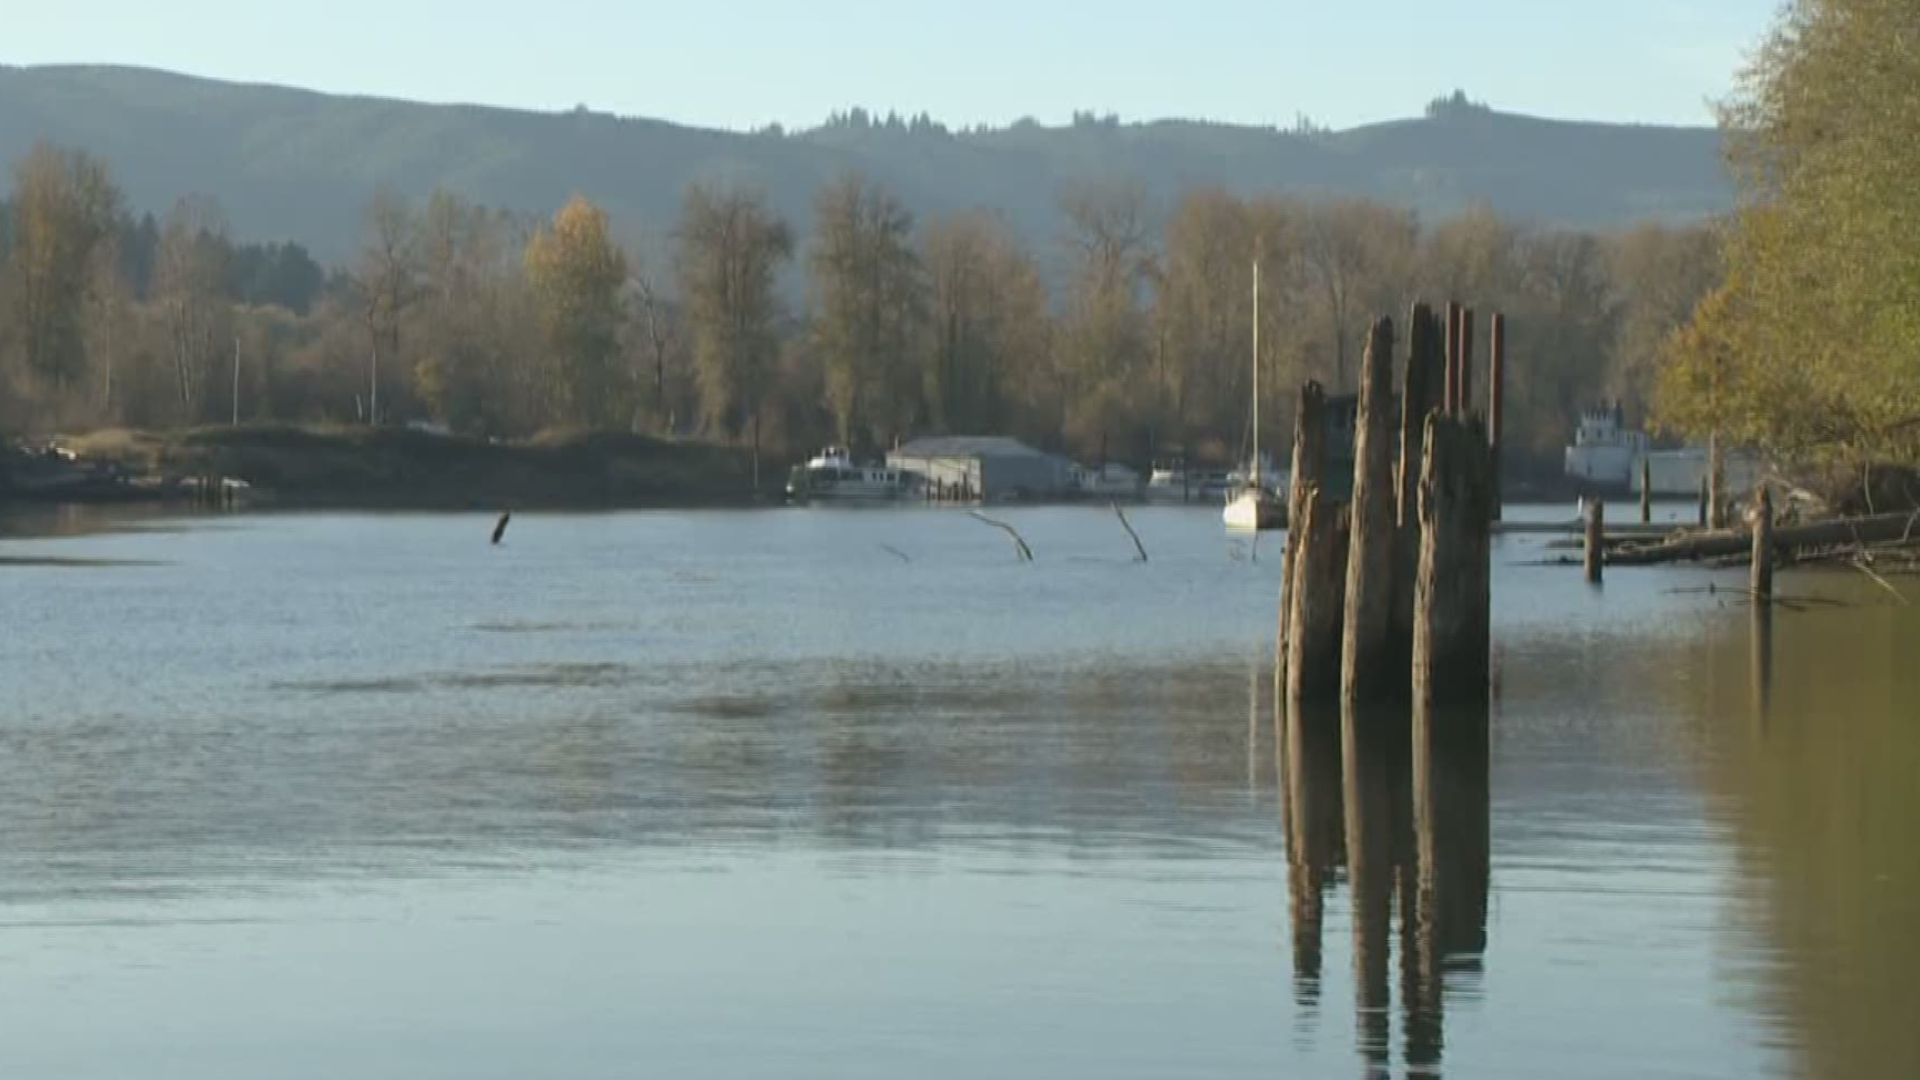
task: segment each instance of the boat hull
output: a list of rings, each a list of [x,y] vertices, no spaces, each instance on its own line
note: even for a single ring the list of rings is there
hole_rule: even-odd
[[[1285,507],[1271,496],[1248,492],[1240,495],[1229,501],[1223,510],[1223,523],[1230,532],[1251,532],[1275,530],[1285,527]]]

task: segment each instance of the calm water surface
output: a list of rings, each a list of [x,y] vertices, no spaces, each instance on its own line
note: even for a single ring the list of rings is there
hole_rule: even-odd
[[[1337,718],[1275,718],[1269,686],[1280,542],[1229,543],[1213,509],[1137,509],[1147,566],[1105,510],[1008,510],[1040,559],[1019,565],[1004,535],[953,511],[520,514],[497,550],[485,516],[268,515],[144,522],[113,532],[0,541],[0,1076],[29,1078],[1208,1077],[1384,1075],[1890,1078],[1920,1075],[1913,981],[1920,950],[1920,617],[1862,578],[1786,576],[1784,591],[1849,603],[1779,613],[1762,636],[1748,611],[1692,589],[1740,575],[1622,570],[1593,592],[1536,537],[1501,539],[1494,592],[1498,688],[1489,746],[1341,734]]]

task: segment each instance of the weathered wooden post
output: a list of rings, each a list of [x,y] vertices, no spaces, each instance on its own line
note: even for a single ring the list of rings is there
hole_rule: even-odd
[[[1415,578],[1419,554],[1418,488],[1423,468],[1425,420],[1435,410],[1444,387],[1438,322],[1426,303],[1414,304],[1408,324],[1408,344],[1400,402],[1398,459],[1395,474],[1395,515],[1393,587],[1390,662],[1396,670],[1410,663],[1413,632]]]
[[[1652,521],[1652,494],[1650,457],[1643,456],[1641,460],[1640,478],[1641,484],[1640,500],[1641,520],[1642,525],[1650,525]]]
[[[1715,529],[1726,527],[1725,480],[1719,434],[1717,430],[1710,433],[1707,464],[1708,504],[1708,527]]]
[[[1751,590],[1755,605],[1771,604],[1773,590],[1772,503],[1769,486],[1763,484],[1759,487],[1754,509],[1752,528],[1753,542],[1751,576]]]
[[[1325,458],[1325,393],[1319,382],[1309,381],[1301,386],[1297,407],[1290,478],[1286,544],[1284,548],[1276,661],[1281,670],[1276,672],[1276,688],[1286,685],[1284,672],[1289,660],[1288,631],[1296,588],[1295,569],[1302,540],[1303,502],[1307,490],[1322,480]]]
[[[1506,320],[1504,314],[1496,313],[1491,317],[1490,336],[1489,406],[1489,431],[1492,465],[1492,519],[1499,522],[1503,515],[1503,498],[1502,494],[1506,341]]]
[[[1459,394],[1457,409],[1459,415],[1465,416],[1473,413],[1473,367],[1476,321],[1476,314],[1472,308],[1468,307],[1462,310],[1460,333],[1461,337],[1459,352]]]
[[[1376,700],[1405,692],[1407,669],[1392,670],[1390,641],[1394,562],[1395,500],[1393,481],[1395,426],[1392,414],[1392,355],[1394,339],[1392,319],[1381,318],[1372,325],[1364,358],[1356,424],[1354,477],[1351,508],[1351,535],[1347,571],[1341,689],[1343,702]]]
[[[1331,500],[1315,480],[1304,484],[1295,483],[1297,517],[1290,521],[1290,590],[1286,637],[1286,694],[1291,706],[1332,701],[1340,686],[1349,545],[1349,506]]]
[[[1596,497],[1589,506],[1585,526],[1584,556],[1585,576],[1588,583],[1597,585],[1603,582],[1604,548],[1604,501]]]
[[[1416,714],[1439,705],[1484,703],[1490,698],[1490,600],[1491,464],[1484,428],[1476,419],[1430,416],[1425,432],[1426,450],[1420,489],[1421,554],[1416,585],[1412,677]]]
[[[1461,304],[1450,301],[1445,307],[1444,344],[1444,390],[1441,396],[1443,410],[1451,416],[1460,409],[1460,400],[1458,380],[1458,338],[1461,319]]]

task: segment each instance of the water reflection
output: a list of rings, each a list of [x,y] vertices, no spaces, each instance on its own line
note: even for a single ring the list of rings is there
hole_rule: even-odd
[[[1920,708],[1920,615],[1872,598],[1851,609],[1753,615],[1746,634],[1726,633],[1698,648],[1696,663],[1729,675],[1682,689],[1685,706],[1705,723],[1704,771],[1714,815],[1728,825],[1737,849],[1740,896],[1733,919],[1756,945],[1740,980],[1751,984],[1785,1044],[1793,1048],[1795,1075],[1808,1079],[1890,1080],[1920,1075],[1920,1026],[1912,1023],[1913,982],[1920,965]],[[1751,694],[1715,694],[1713,687],[1739,685],[1731,675],[1744,665],[1750,678]]]
[[[1344,861],[1350,902],[1356,1045],[1368,1077],[1388,1077],[1393,1063],[1393,954],[1398,946],[1402,1060],[1410,1074],[1436,1076],[1442,1071],[1447,995],[1471,987],[1485,955],[1490,875],[1490,822],[1488,716],[1485,708],[1414,716],[1383,709],[1348,715],[1308,706],[1284,716],[1283,803],[1286,814],[1295,998],[1305,1014],[1319,1008],[1327,901]]]

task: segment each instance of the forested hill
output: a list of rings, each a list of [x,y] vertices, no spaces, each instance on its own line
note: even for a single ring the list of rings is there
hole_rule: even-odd
[[[1511,217],[1584,227],[1604,227],[1649,219],[1692,220],[1725,209],[1731,198],[1714,130],[1549,121],[1495,112],[1458,101],[1437,103],[1424,117],[1336,132],[1295,132],[1178,121],[1127,124],[1086,116],[1067,128],[1024,123],[1003,129],[952,133],[929,121],[889,123],[857,114],[808,132],[736,134],[583,111],[557,114],[337,96],[114,67],[0,68],[0,160],[13,161],[43,138],[105,158],[134,208],[161,213],[184,193],[217,197],[238,236],[299,241],[330,262],[354,250],[370,195],[382,184],[414,197],[441,186],[497,207],[546,215],[575,193],[605,206],[626,229],[665,230],[689,181],[726,178],[757,185],[805,231],[809,201],[821,183],[853,168],[890,187],[919,214],[974,207],[998,208],[1036,243],[1057,236],[1056,202],[1063,189],[1082,180],[1132,179],[1163,207],[1194,186],[1366,196],[1440,217],[1480,201]]]

